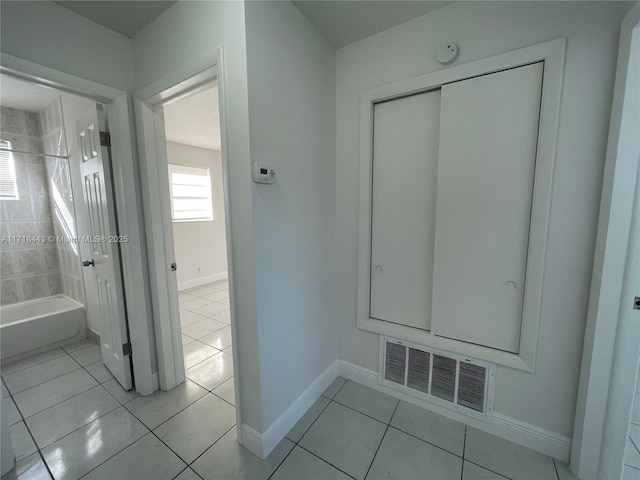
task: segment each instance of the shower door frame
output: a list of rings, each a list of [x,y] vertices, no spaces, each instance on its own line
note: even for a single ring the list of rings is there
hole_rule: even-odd
[[[135,379],[134,389],[142,395],[150,395],[159,388],[158,374],[153,372],[153,361],[151,353],[151,338],[150,331],[153,320],[150,314],[150,301],[145,248],[145,233],[142,227],[143,223],[139,213],[140,202],[139,193],[140,187],[136,182],[136,168],[137,152],[134,147],[132,129],[133,120],[130,115],[132,108],[130,95],[125,91],[117,89],[48,67],[3,53],[0,59],[0,73],[18,79],[52,88],[89,99],[107,105],[108,120],[111,139],[111,157],[119,159],[113,165],[115,204],[111,207],[116,208],[119,231],[129,236],[129,243],[121,244],[122,266],[131,349],[136,354],[132,356],[133,375]]]

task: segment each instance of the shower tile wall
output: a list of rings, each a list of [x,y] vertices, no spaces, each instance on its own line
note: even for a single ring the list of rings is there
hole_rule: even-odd
[[[84,304],[85,299],[81,268],[81,262],[77,240],[77,233],[74,197],[71,185],[71,173],[68,159],[46,157],[46,167],[50,183],[52,197],[53,226],[57,237],[71,240],[67,242],[57,242],[57,248],[62,288],[64,294]],[[65,135],[61,97],[60,96],[39,113],[42,126],[42,135],[45,152],[52,155],[67,156],[68,150]]]
[[[0,302],[5,305],[62,293],[62,285],[57,250],[55,244],[47,242],[10,241],[12,236],[29,237],[41,236],[48,237],[54,234],[46,169],[44,158],[19,154],[13,154],[17,180],[19,200],[0,200],[0,228],[3,241],[0,245]],[[0,138],[11,142],[12,149],[35,152],[42,152],[41,127],[38,113],[26,112],[0,106]]]

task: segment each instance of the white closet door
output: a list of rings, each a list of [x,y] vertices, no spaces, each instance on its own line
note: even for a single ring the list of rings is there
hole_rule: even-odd
[[[440,90],[420,94],[376,104],[374,108],[374,136],[373,155],[371,297],[370,317],[427,330],[430,328],[433,254],[440,104]]]
[[[442,86],[438,169],[432,322],[432,332],[438,335],[516,353],[519,348],[539,117],[543,63],[537,63]]]

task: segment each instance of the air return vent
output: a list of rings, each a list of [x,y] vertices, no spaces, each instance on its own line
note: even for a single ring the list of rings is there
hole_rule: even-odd
[[[486,420],[493,415],[493,388],[495,373],[495,366],[491,364],[466,357],[436,350],[423,346],[387,337],[381,337],[381,367],[379,381],[383,384],[406,393],[459,412]]]

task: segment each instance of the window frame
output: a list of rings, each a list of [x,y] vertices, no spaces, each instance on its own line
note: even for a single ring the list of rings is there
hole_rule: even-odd
[[[168,162],[169,187],[172,223],[208,222],[215,220],[215,212],[213,202],[213,184],[211,174],[211,167],[206,167],[175,163]],[[207,179],[207,184],[203,186],[208,187],[208,196],[188,196],[174,195],[174,185],[173,174],[180,174],[196,176],[200,176]],[[176,218],[174,202],[175,199],[186,200],[208,200],[208,204],[210,215],[203,217]],[[174,171],[182,169],[186,170],[191,169],[206,172],[200,175],[193,173]],[[182,184],[186,186],[195,186],[195,184]]]
[[[15,200],[19,200],[20,197],[17,184],[17,178],[15,164],[15,158],[11,149],[11,141],[2,139],[0,139],[0,148],[5,148],[8,150],[0,150],[0,185],[6,181],[8,184],[12,182],[13,188],[13,195],[7,195],[3,194],[0,188],[0,200],[7,200],[11,201]],[[2,163],[6,157],[8,165],[7,168],[7,179],[4,178],[2,164]]]

